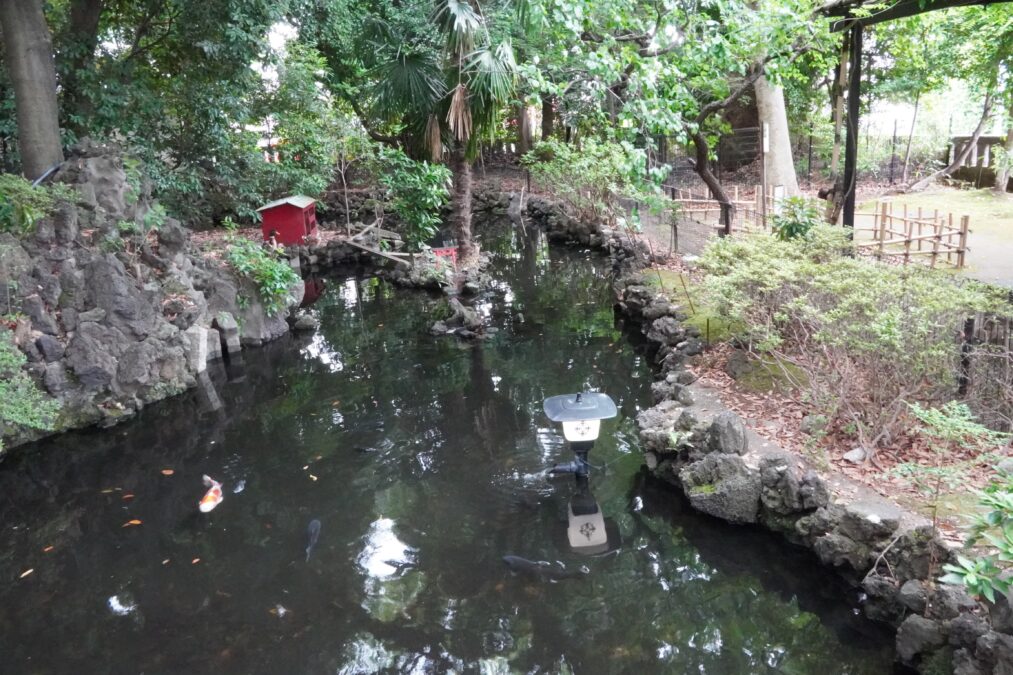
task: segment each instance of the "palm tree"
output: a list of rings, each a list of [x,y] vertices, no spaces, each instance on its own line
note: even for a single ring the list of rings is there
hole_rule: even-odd
[[[471,235],[471,164],[480,149],[481,141],[493,128],[499,111],[509,103],[514,90],[516,66],[512,47],[508,39],[494,45],[489,32],[487,17],[479,7],[468,0],[438,0],[428,18],[428,28],[436,27],[441,40],[440,44],[428,44],[417,36],[407,36],[392,28],[390,24],[377,23],[373,28],[380,41],[398,47],[374,68],[374,110],[381,119],[400,122],[407,132],[404,136],[409,152],[419,155],[425,153],[435,162],[448,158],[453,177],[451,220],[458,247],[458,257],[465,267],[477,262],[477,250]]]

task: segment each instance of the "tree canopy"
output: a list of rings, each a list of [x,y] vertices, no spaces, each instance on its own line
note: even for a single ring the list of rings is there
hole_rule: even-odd
[[[752,100],[752,86],[759,77],[784,88],[792,130],[827,126],[840,43],[820,5],[812,0],[662,0],[501,0],[480,4],[465,0],[317,0],[197,2],[193,0],[31,0],[17,5],[45,11],[26,35],[51,55],[56,87],[38,79],[47,63],[25,64],[18,41],[8,41],[0,70],[0,169],[38,174],[58,150],[85,136],[118,141],[149,162],[156,192],[185,218],[216,221],[227,215],[249,218],[259,202],[286,192],[321,194],[334,179],[343,139],[362,130],[372,142],[404,149],[411,157],[451,163],[455,176],[454,219],[463,219],[464,171],[483,146],[522,137],[529,107],[541,105],[548,135],[556,117],[568,141],[587,136],[634,143],[652,153],[661,142],[691,146],[703,180],[717,140],[730,129],[724,112]],[[867,50],[869,97],[911,100],[961,79],[977,97],[990,96],[993,112],[1011,110],[1010,60],[1013,49],[1013,4],[998,3],[921,14],[874,26]],[[59,132],[33,130],[15,115],[18,87],[28,85],[20,96],[52,97]],[[28,162],[38,132],[51,138],[42,162]],[[8,31],[17,31],[29,19],[7,12]]]

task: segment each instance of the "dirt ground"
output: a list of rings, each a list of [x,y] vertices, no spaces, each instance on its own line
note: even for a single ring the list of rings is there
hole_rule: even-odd
[[[1013,193],[1003,197],[995,195],[991,190],[964,190],[939,186],[920,193],[887,196],[866,200],[859,205],[857,212],[871,214],[878,203],[884,201],[907,205],[910,211],[920,208],[927,212],[937,209],[941,212],[953,213],[955,222],[963,215],[970,216],[970,228],[966,258],[966,268],[959,273],[986,282],[1013,288]],[[855,218],[859,226],[872,227],[872,218],[869,214]],[[862,233],[863,238],[869,238],[872,233]]]

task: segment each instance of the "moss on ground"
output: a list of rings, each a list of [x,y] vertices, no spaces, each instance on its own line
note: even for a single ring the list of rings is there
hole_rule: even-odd
[[[673,303],[678,304],[687,317],[683,324],[696,328],[700,333],[705,343],[709,345],[728,341],[742,328],[721,315],[713,306],[709,305],[704,289],[687,275],[675,270],[665,269],[653,269],[644,272],[644,279],[647,284],[663,291]]]
[[[786,362],[773,355],[768,354],[750,358],[747,368],[736,379],[737,384],[745,389],[759,393],[774,391],[781,393],[789,393],[798,387],[805,387],[806,379],[804,372],[792,363]]]

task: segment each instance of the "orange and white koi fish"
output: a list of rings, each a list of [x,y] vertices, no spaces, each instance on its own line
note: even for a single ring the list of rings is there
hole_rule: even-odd
[[[203,478],[204,485],[209,488],[199,503],[199,510],[203,513],[207,513],[211,511],[221,503],[224,499],[222,485],[205,474]]]

